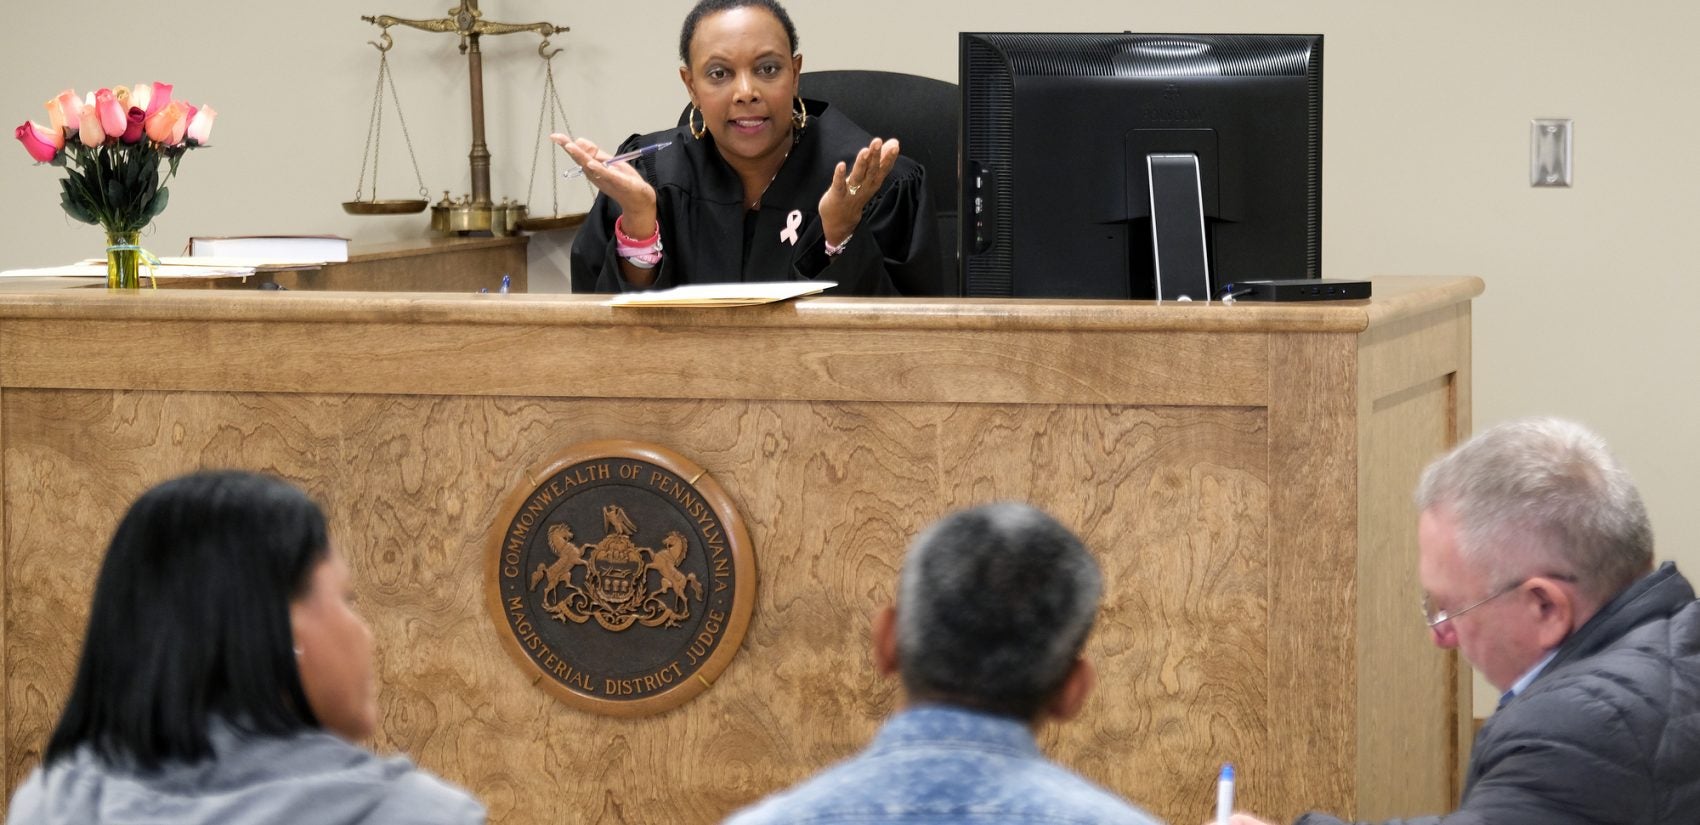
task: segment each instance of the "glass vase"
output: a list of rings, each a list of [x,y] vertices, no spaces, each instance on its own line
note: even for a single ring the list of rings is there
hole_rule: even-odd
[[[108,229],[107,234],[107,285],[109,289],[136,289],[140,287],[139,272],[140,262],[139,231],[120,232]]]

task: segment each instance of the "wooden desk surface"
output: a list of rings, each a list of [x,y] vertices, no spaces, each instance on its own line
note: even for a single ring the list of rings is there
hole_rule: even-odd
[[[1369,327],[1473,298],[1483,292],[1482,280],[1472,277],[1411,276],[1374,279],[1374,297],[1367,301],[1270,303],[1262,302],[1162,304],[1146,301],[932,298],[807,298],[758,307],[700,309],[607,307],[606,296],[558,294],[491,294],[307,291],[276,293],[235,292],[213,295],[145,288],[129,294],[96,290],[67,293],[33,279],[0,279],[0,317],[51,317],[156,320],[184,319],[324,322],[390,320],[437,323],[558,325],[733,327],[773,328],[796,327],[1020,330],[1274,332],[1362,332]]]

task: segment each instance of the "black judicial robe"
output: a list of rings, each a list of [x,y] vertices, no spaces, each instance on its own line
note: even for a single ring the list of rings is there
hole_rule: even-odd
[[[756,210],[747,210],[742,181],[716,149],[711,133],[696,140],[685,127],[628,138],[617,152],[671,140],[673,145],[634,163],[654,187],[664,254],[650,290],[695,283],[789,280],[830,280],[839,283],[830,293],[846,295],[949,294],[937,246],[937,219],[927,191],[924,167],[902,155],[867,206],[843,253],[827,257],[817,209],[838,161],[853,165],[855,155],[873,137],[825,103],[807,101],[811,116]],[[621,207],[600,193],[573,243],[571,254],[572,291],[612,293],[635,290],[621,274],[612,231]]]

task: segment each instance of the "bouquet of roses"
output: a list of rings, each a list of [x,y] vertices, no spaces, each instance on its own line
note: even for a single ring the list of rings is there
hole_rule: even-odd
[[[175,174],[183,153],[206,145],[217,113],[210,105],[197,107],[172,98],[172,85],[158,82],[131,87],[102,88],[80,98],[69,88],[45,104],[51,122],[47,126],[31,121],[18,126],[14,134],[36,161],[68,169],[62,184],[61,208],[75,220],[104,227],[112,238],[134,235],[165,210],[170,194],[163,184]],[[163,160],[166,172],[160,175]]]

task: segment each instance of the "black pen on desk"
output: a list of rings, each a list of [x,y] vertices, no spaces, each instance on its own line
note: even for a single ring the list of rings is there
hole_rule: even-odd
[[[652,154],[671,145],[671,140],[641,147],[635,150],[616,155],[600,162],[605,166],[625,162],[647,155]],[[574,178],[584,174],[584,167],[575,167],[562,173],[565,178]]]

